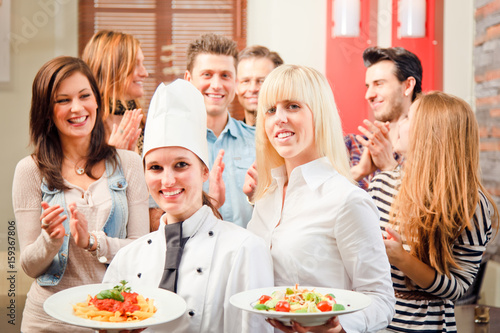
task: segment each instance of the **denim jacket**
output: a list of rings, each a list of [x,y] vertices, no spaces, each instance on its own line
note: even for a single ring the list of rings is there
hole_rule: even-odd
[[[128,210],[128,206],[126,194],[127,183],[119,164],[114,173],[112,164],[106,161],[106,172],[108,176],[108,184],[112,202],[110,213],[102,229],[108,237],[126,238],[127,234]],[[41,286],[54,286],[58,284],[62,277],[66,268],[68,258],[70,231],[69,225],[69,215],[65,201],[64,192],[58,189],[50,190],[47,185],[44,178],[41,185],[42,195],[42,200],[47,202],[50,206],[59,205],[64,208],[64,213],[68,218],[63,223],[66,235],[62,245],[46,272],[41,275],[37,278],[37,283]]]

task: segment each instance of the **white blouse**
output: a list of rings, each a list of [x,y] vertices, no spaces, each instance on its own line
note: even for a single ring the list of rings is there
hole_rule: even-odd
[[[273,182],[268,193],[256,202],[252,219],[247,228],[264,239],[270,248],[274,266],[275,285],[279,286],[299,284],[304,286],[327,287],[352,290],[369,295],[372,300],[372,304],[363,310],[352,314],[342,315],[339,319],[346,332],[371,332],[384,328],[391,322],[394,312],[395,298],[390,273],[390,268],[379,226],[379,215],[376,207],[367,193],[350,182],[336,171],[325,156],[296,168],[291,172],[283,208],[282,208],[283,187],[287,180],[287,174],[284,166],[272,170]]]

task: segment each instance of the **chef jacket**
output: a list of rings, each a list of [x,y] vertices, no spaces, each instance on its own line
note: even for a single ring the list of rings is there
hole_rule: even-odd
[[[386,327],[391,321],[394,314],[395,299],[390,272],[390,267],[379,225],[378,211],[371,198],[365,191],[354,185],[336,171],[327,158],[323,157],[292,169],[289,180],[284,166],[272,170],[273,181],[271,185],[271,190],[256,202],[252,219],[248,225],[249,230],[264,238],[270,248],[274,264],[275,286],[300,284],[304,286],[325,287],[353,290],[370,296],[373,303],[362,311],[339,316],[340,322],[346,332],[374,332]],[[288,179],[288,185],[282,210],[283,187]]]
[[[147,332],[225,333],[244,332],[272,332],[272,327],[264,321],[264,317],[247,313],[236,308],[229,303],[230,296],[243,291],[273,286],[272,262],[269,249],[261,238],[232,223],[218,220],[208,206],[204,206],[183,222],[182,237],[190,237],[185,245],[178,272],[177,293],[187,302],[187,311],[177,320],[161,325],[150,327]],[[156,231],[138,239],[118,252],[106,271],[103,282],[116,283],[125,279],[132,285],[158,286],[163,275],[166,251],[165,227],[165,214],[161,219],[160,228]]]

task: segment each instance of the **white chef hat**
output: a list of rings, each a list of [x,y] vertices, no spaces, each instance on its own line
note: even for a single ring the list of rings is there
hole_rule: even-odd
[[[207,167],[209,166],[208,159],[208,153],[206,121],[206,111],[203,96],[190,82],[180,79],[178,79],[167,86],[162,83],[158,86],[152,98],[148,112],[145,128],[143,151],[143,159],[148,152],[156,148],[177,146],[185,148],[191,151],[199,157]]]

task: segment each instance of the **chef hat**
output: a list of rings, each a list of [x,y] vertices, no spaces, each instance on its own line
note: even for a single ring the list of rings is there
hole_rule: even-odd
[[[167,86],[162,83],[158,86],[152,98],[149,109],[145,129],[143,152],[143,159],[148,152],[156,148],[176,146],[186,148],[198,156],[208,168],[208,154],[206,122],[207,116],[203,96],[190,82],[180,79],[178,79]]]

